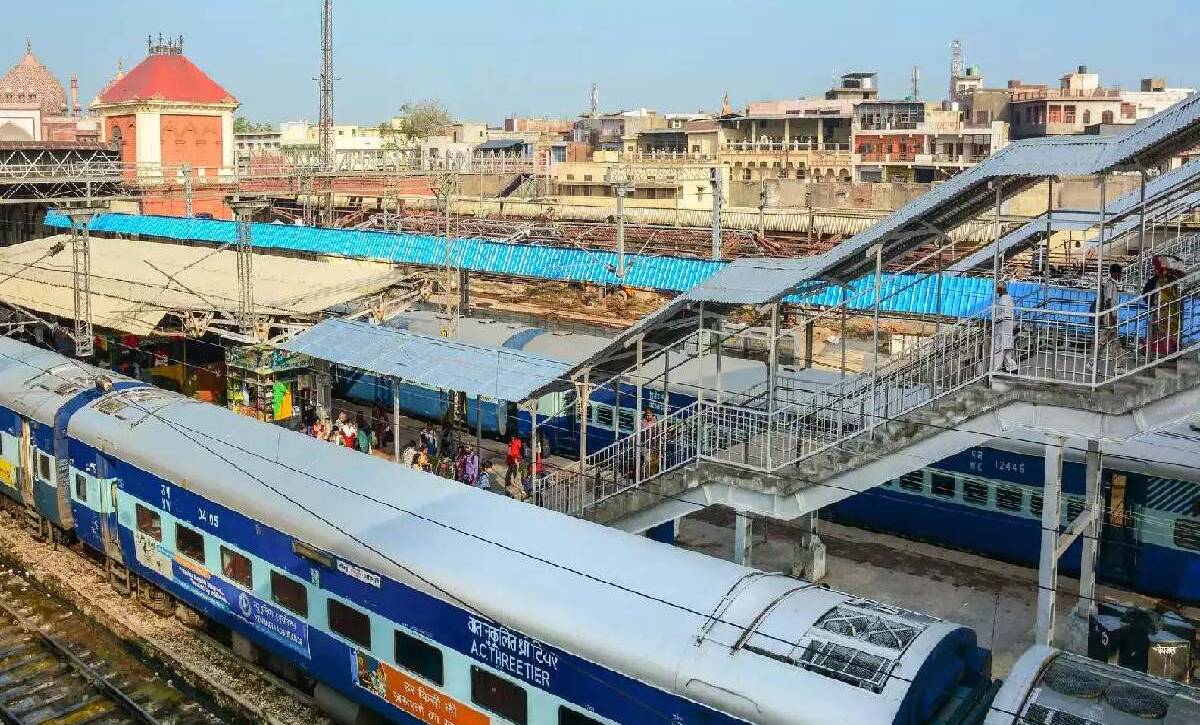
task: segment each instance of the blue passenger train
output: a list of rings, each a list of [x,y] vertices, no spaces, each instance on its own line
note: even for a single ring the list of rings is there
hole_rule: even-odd
[[[989,658],[971,630],[929,616],[666,546],[366,456],[119,376],[7,338],[0,339],[0,493],[48,538],[76,537],[105,561],[114,586],[179,613],[174,601],[223,627],[294,680],[313,684],[316,698],[341,723],[390,722],[467,725],[589,725],[623,723],[824,725],[978,723],[987,712]]]

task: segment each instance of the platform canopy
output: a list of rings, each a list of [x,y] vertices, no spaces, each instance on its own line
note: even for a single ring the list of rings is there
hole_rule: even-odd
[[[549,386],[567,372],[567,363],[506,348],[470,344],[359,321],[330,318],[280,344],[283,349],[304,354],[340,365],[428,387],[451,391],[461,391],[470,396],[518,402],[527,399],[533,391]]]

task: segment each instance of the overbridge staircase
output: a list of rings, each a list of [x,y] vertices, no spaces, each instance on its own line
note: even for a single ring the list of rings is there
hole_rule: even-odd
[[[759,390],[720,402],[703,400],[676,411],[644,429],[586,457],[581,465],[553,473],[538,485],[537,502],[545,507],[638,532],[710,505],[723,504],[776,519],[792,519],[999,436],[1035,433],[1113,441],[1169,425],[1194,413],[1200,400],[1200,270],[1175,282],[1170,294],[1153,293],[1125,300],[1117,308],[1096,312],[1040,302],[1037,307],[1015,310],[1017,373],[993,371],[991,308],[946,327],[928,341],[893,358],[875,374],[861,374],[812,392],[777,385],[774,397]]]

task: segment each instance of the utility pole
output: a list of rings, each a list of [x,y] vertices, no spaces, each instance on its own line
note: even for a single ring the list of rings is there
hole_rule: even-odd
[[[253,246],[251,222],[254,214],[270,205],[266,200],[259,198],[244,198],[234,195],[226,198],[226,203],[234,211],[236,222],[236,242],[237,270],[239,290],[239,304],[237,317],[239,333],[253,338],[257,333],[254,304],[253,283]]]
[[[711,254],[713,261],[722,259],[720,214],[722,197],[720,167],[714,166],[710,172],[710,182],[712,193],[712,244]]]
[[[324,0],[321,25],[322,65],[320,80],[319,139],[319,171],[325,174],[332,174],[335,165],[334,161],[335,151],[332,131],[333,121],[332,31],[332,0]],[[333,209],[332,176],[325,176],[323,180],[324,191],[323,208],[323,226],[331,226],[333,222]]]
[[[764,175],[760,180],[758,227],[758,231],[760,239],[765,238],[765,209],[767,202],[767,195],[766,180]]]
[[[450,205],[457,183],[457,173],[449,168],[439,174],[438,185],[435,192],[442,207],[445,225],[444,234],[445,256],[444,260],[443,321],[440,332],[443,337],[453,337],[455,333],[460,300],[463,294],[453,294],[455,284],[463,284],[466,280],[459,274],[460,270],[454,259],[450,224],[451,214]]]
[[[181,169],[183,178],[184,210],[184,215],[189,218],[193,217],[193,189],[190,163],[185,161],[182,165]]]
[[[612,181],[613,190],[616,197],[616,236],[617,256],[616,275],[623,283],[626,275],[625,252],[625,211],[624,202],[627,195],[633,191],[633,184],[627,179],[623,178]]]
[[[94,354],[94,340],[91,310],[90,275],[90,245],[89,226],[97,211],[97,207],[84,206],[64,209],[64,213],[71,219],[71,244],[72,250],[74,337],[76,357],[87,358]]]

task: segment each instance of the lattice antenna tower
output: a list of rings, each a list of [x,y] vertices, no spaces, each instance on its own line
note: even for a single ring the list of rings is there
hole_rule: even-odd
[[[329,171],[333,169],[334,152],[332,131],[333,121],[332,31],[332,0],[323,0],[323,7],[321,25],[321,41],[322,63],[319,85],[320,89],[319,133],[320,171]]]
[[[918,66],[914,65],[912,69],[911,82],[911,91],[913,100],[920,100],[920,95],[919,85],[920,81],[920,72]]]
[[[953,39],[950,45],[951,53],[950,78],[949,99],[953,101],[956,97],[956,80],[964,74],[965,68],[961,44],[958,39]]]
[[[597,116],[599,101],[599,86],[597,82],[592,82],[590,89],[589,96],[590,112],[593,117]]]

